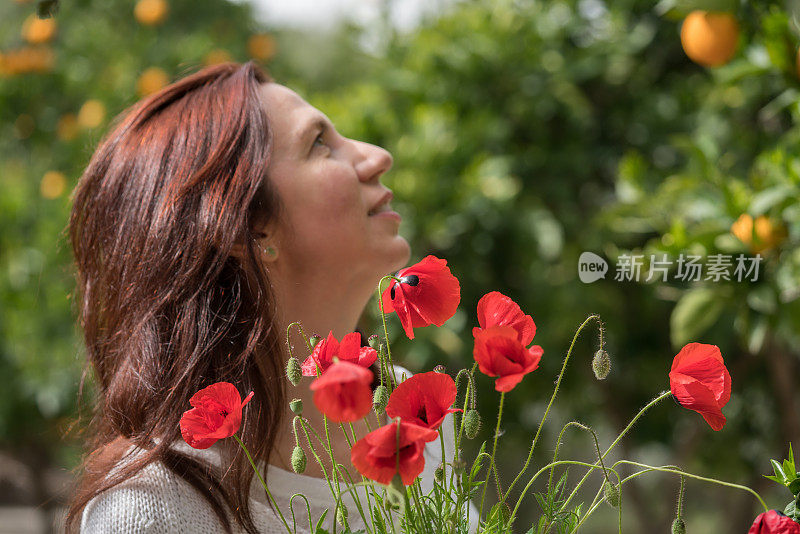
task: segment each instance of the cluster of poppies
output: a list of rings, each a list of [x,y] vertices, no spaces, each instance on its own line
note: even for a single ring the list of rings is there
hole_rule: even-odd
[[[439,428],[446,415],[460,410],[452,407],[456,397],[456,385],[449,375],[437,372],[415,374],[397,386],[389,398],[385,411],[392,421],[358,440],[351,449],[351,461],[358,471],[368,478],[388,486],[397,475],[408,486],[424,470],[424,444],[437,438]],[[333,422],[354,422],[366,416],[373,406],[373,374],[369,367],[379,358],[376,349],[363,346],[360,333],[349,333],[339,342],[332,333],[318,342],[301,366],[303,376],[316,377],[310,385],[315,406]],[[473,328],[473,356],[483,374],[495,378],[495,389],[503,393],[512,390],[526,374],[538,368],[543,351],[539,345],[531,345],[536,333],[536,323],[512,299],[498,292],[490,292],[482,297],[477,306],[478,327]],[[407,336],[414,339],[414,328],[443,324],[454,315],[460,301],[460,285],[443,260],[429,255],[418,263],[397,273],[381,296],[382,311],[396,313]],[[717,346],[690,342],[673,359],[669,375],[671,394],[682,407],[698,412],[714,430],[721,430],[727,420],[721,411],[731,396],[731,378]],[[252,392],[242,401],[236,387],[228,383],[216,383],[200,391],[189,400],[193,408],[185,413],[180,422],[183,438],[194,448],[207,448],[217,440],[233,435],[239,429],[243,407],[252,397]],[[761,514],[750,532],[785,532],[771,529],[770,524],[783,522],[785,516]]]

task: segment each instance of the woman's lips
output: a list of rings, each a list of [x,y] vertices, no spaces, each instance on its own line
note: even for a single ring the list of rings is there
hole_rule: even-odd
[[[400,214],[388,208],[382,210],[370,215],[370,217],[377,218],[387,218],[396,220],[399,222],[403,220]]]

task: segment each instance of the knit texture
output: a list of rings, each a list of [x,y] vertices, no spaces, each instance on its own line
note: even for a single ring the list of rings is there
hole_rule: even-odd
[[[200,534],[222,534],[224,530],[216,515],[202,496],[190,485],[159,462],[150,464],[134,477],[99,495],[87,503],[82,515],[81,532],[85,534],[150,534],[174,532]],[[271,492],[284,516],[292,528],[292,516],[289,505],[290,498],[297,493],[304,494],[308,501],[314,526],[325,510],[329,510],[322,527],[333,531],[335,501],[327,482],[323,479],[301,475],[271,465],[266,468],[266,478]],[[265,492],[254,475],[250,499],[254,522],[260,532],[267,534],[285,534],[286,530],[280,519],[268,506]],[[419,476],[424,494],[433,488],[435,470],[441,462],[441,446],[438,439],[426,444],[424,472]],[[219,468],[223,467],[218,449],[214,446],[204,450],[193,449],[183,442],[173,444],[175,449],[193,456]],[[293,502],[298,534],[310,534],[309,521],[304,499],[295,496]],[[348,511],[348,521],[353,531],[365,528],[353,498],[349,492],[342,497]],[[451,413],[445,419],[440,429],[444,437],[447,459],[452,460],[454,449],[453,422]],[[470,532],[477,531],[478,511],[470,502]],[[400,381],[403,374],[408,378],[412,375],[407,369],[395,364],[395,373]],[[367,491],[359,487],[358,492],[361,503],[366,504]],[[244,532],[232,521],[233,531],[238,534]],[[133,456],[143,451],[132,449]]]

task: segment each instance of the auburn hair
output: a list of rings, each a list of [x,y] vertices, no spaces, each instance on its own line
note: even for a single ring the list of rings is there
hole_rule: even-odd
[[[281,336],[274,324],[275,303],[266,274],[257,259],[255,244],[258,231],[279,217],[280,202],[267,177],[273,136],[259,94],[259,85],[273,80],[252,61],[245,64],[226,63],[205,68],[136,103],[118,117],[93,154],[76,187],[68,228],[77,268],[76,303],[88,353],[86,374],[93,371],[98,397],[89,428],[88,449],[67,515],[67,531],[77,532],[84,507],[92,498],[132,477],[157,460],[194,487],[207,500],[228,533],[232,531],[230,516],[247,532],[257,532],[248,501],[253,470],[234,440],[220,440],[223,455],[233,466],[220,476],[203,463],[169,448],[180,436],[179,421],[193,393],[217,381],[233,382],[243,393],[256,392],[243,417],[240,436],[256,459],[266,462],[282,424],[287,402]],[[128,462],[120,462],[132,445],[145,451]],[[243,252],[232,255],[235,244]]]

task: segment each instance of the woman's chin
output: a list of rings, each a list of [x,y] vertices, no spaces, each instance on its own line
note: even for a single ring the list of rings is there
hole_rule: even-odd
[[[411,252],[410,245],[404,237],[398,235],[396,239],[396,245],[392,255],[392,262],[389,271],[394,272],[406,266],[411,256]]]

